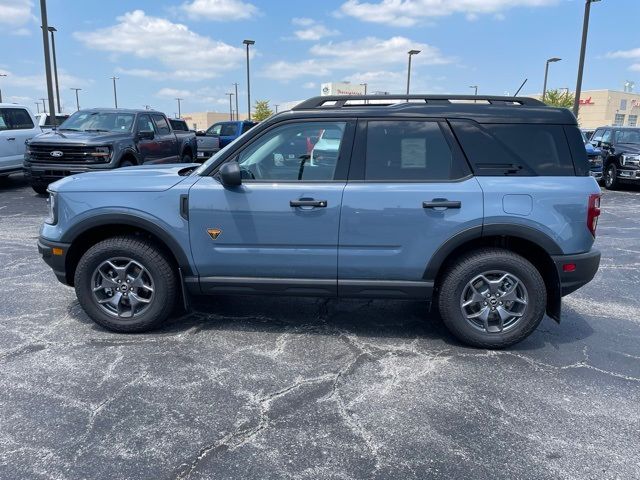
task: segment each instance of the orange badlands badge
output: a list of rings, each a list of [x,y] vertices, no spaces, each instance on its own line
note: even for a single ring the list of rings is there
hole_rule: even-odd
[[[219,229],[207,229],[207,233],[209,234],[212,239],[212,240],[216,240],[218,238],[222,231]]]

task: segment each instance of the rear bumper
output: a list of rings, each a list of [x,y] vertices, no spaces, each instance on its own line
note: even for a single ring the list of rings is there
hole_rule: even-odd
[[[51,267],[58,280],[65,285],[72,285],[67,281],[66,268],[66,259],[70,244],[67,243],[55,242],[39,237],[37,243],[38,251],[47,265]],[[57,249],[54,254],[54,248]]]
[[[560,281],[561,295],[564,296],[569,294],[580,288],[592,280],[597,272],[599,266],[601,255],[600,251],[593,249],[588,252],[580,254],[551,256],[558,272],[558,277]]]

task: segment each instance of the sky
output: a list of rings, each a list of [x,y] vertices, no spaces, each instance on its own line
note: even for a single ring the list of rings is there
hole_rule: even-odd
[[[546,59],[559,56],[562,60],[549,66],[549,88],[575,88],[584,6],[584,0],[325,0],[319,3],[306,0],[47,0],[49,24],[58,28],[55,38],[63,111],[75,111],[74,87],[83,89],[79,92],[81,108],[113,106],[112,76],[116,75],[119,107],[142,108],[147,105],[173,116],[177,111],[176,97],[182,97],[182,112],[213,111],[228,112],[229,96],[238,82],[240,111],[246,112],[246,54],[243,39],[256,40],[251,49],[251,94],[252,100],[268,100],[272,106],[319,95],[322,82],[338,81],[367,82],[369,91],[405,92],[408,49],[422,50],[412,61],[412,93],[474,93],[468,86],[477,84],[479,94],[513,94],[525,78],[529,79],[521,93],[541,93]],[[640,93],[640,37],[636,21],[640,16],[640,0],[603,0],[592,5],[583,89],[623,89],[624,81],[635,81]],[[46,94],[39,0],[0,0],[0,75],[0,86],[4,101],[24,104],[36,111],[35,103]]]

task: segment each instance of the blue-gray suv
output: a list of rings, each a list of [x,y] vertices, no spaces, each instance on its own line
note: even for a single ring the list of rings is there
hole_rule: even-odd
[[[80,305],[99,325],[118,332],[140,332],[161,326],[177,305],[187,307],[191,295],[270,294],[327,297],[417,299],[436,305],[447,328],[463,342],[480,347],[501,348],[526,338],[547,314],[559,322],[562,298],[592,280],[599,266],[600,253],[592,248],[599,214],[600,189],[590,174],[585,148],[574,116],[566,109],[551,108],[534,99],[514,97],[413,96],[330,96],[313,98],[262,122],[201,165],[149,165],[75,175],[50,185],[50,213],[41,230],[37,247],[60,281],[75,288]]]

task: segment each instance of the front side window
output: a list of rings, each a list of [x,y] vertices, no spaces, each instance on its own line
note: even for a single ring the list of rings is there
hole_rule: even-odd
[[[213,125],[206,131],[206,135],[209,136],[220,136],[220,132],[222,127],[222,124],[218,123]]]
[[[438,123],[426,121],[369,121],[367,130],[365,180],[412,181],[425,181],[448,180],[461,177],[454,163],[452,151]],[[318,143],[331,141],[335,133],[329,132],[321,137]]]
[[[277,127],[262,136],[241,153],[238,158],[243,177],[248,180],[287,181],[333,181],[346,126],[345,122],[306,122],[289,124]],[[324,132],[331,132],[330,138],[323,143],[319,139]]]
[[[155,131],[153,122],[152,121],[149,115],[140,115],[138,118],[138,132],[145,132],[149,131],[153,132]]]
[[[6,110],[4,109],[0,109],[0,131],[9,129],[8,122],[6,118]]]
[[[605,143],[612,143],[612,130],[605,130],[605,131],[603,134],[602,139],[601,141]]]
[[[8,108],[3,110],[3,121],[0,125],[0,129],[10,129],[14,130],[19,129],[30,129],[34,128],[34,124],[30,116],[26,110],[19,108]],[[1,127],[3,122],[6,127]]]
[[[599,129],[595,131],[590,140],[594,143],[602,141],[603,136],[605,131],[604,129]]]
[[[165,135],[170,133],[170,129],[168,124],[167,121],[164,116],[155,114],[156,115],[152,115],[153,120],[156,126],[157,131],[161,135]]]

